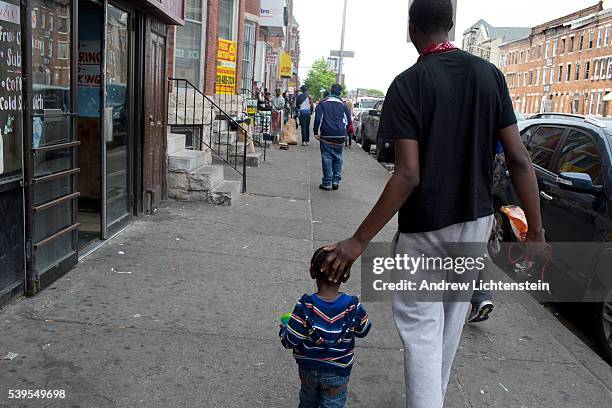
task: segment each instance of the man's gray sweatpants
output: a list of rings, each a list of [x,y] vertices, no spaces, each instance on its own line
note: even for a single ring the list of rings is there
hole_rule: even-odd
[[[423,302],[412,301],[402,292],[395,292],[393,299],[393,313],[396,327],[404,345],[406,396],[406,408],[429,408],[442,407],[450,376],[452,363],[458,346],[468,309],[469,303]],[[437,251],[436,243],[468,242],[483,243],[484,251],[493,225],[493,215],[475,221],[453,225],[437,231],[413,234],[397,234],[395,242],[395,253],[434,256],[445,256]],[[416,271],[416,277],[422,274],[424,280],[427,276],[425,271]]]

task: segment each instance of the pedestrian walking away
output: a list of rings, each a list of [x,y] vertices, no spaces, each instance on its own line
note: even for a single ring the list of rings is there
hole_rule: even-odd
[[[455,48],[449,41],[448,32],[453,28],[453,8],[451,0],[414,0],[410,9],[409,35],[420,55],[416,64],[395,78],[387,93],[379,127],[379,135],[395,140],[396,151],[395,170],[377,203],[351,238],[325,248],[328,254],[323,267],[334,281],[348,280],[351,266],[386,223],[399,211],[398,230],[394,244],[395,252],[402,256],[416,246],[428,251],[426,256],[437,256],[439,244],[446,242],[476,242],[485,247],[493,225],[493,204],[492,199],[493,169],[497,140],[502,144],[508,169],[529,225],[528,242],[544,242],[539,203],[539,191],[532,163],[519,134],[512,103],[503,74],[491,63]],[[393,314],[396,327],[404,346],[404,361],[406,406],[410,408],[442,407],[452,366],[470,302],[416,302],[405,299],[405,295],[393,294]],[[459,105],[448,101],[463,101]]]
[[[341,408],[345,406],[350,373],[355,360],[354,351],[356,337],[361,338],[366,337],[372,326],[367,313],[357,297],[339,292],[340,282],[330,282],[327,275],[320,269],[326,254],[321,248],[314,253],[311,261],[310,272],[311,278],[316,280],[317,292],[311,295],[304,294],[296,304],[286,324],[281,325],[279,334],[284,347],[293,350],[293,355],[297,363],[301,386],[299,398],[299,408]]]
[[[302,146],[308,145],[310,141],[310,129],[311,119],[313,112],[314,107],[312,97],[308,94],[306,85],[300,88],[301,93],[298,96],[296,100],[296,105],[298,109],[299,121],[301,132],[302,142]]]
[[[338,84],[334,84],[331,88],[329,97],[322,100],[316,107],[314,128],[315,136],[320,142],[323,176],[320,189],[327,191],[338,189],[342,178],[343,157],[345,141],[347,136],[347,127],[352,124],[352,119],[348,108],[340,96],[342,92],[342,86]]]

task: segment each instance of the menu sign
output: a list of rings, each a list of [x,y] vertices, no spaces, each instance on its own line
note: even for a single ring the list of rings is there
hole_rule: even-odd
[[[21,149],[22,73],[21,35],[20,24],[20,13],[19,0],[0,0],[0,178],[19,174],[22,168]]]

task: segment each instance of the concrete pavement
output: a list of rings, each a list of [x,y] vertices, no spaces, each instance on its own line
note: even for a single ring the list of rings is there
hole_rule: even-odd
[[[387,180],[389,173],[356,146],[347,151],[344,179],[340,192],[323,192],[318,189],[321,175],[318,145],[292,148],[288,151],[268,150],[268,161],[260,168],[249,170],[248,193],[236,207],[220,207],[195,203],[170,202],[152,217],[143,218],[82,262],[66,276],[33,299],[22,299],[0,311],[0,358],[10,351],[19,355],[12,360],[0,360],[0,407],[297,407],[298,382],[296,366],[289,351],[283,349],[277,338],[279,315],[291,309],[298,296],[314,287],[308,275],[308,264],[313,248],[347,237],[371,208]],[[519,305],[499,298],[493,319],[483,324],[466,327],[447,396],[446,407],[609,407],[612,400],[612,369],[538,304],[527,299]],[[350,382],[349,407],[403,407],[403,353],[387,304],[365,304],[374,324],[371,334],[357,345],[357,362]],[[8,401],[8,389],[43,389],[66,389],[67,399],[59,401]],[[345,290],[358,294],[360,273],[358,264]],[[394,231],[394,222],[379,235],[378,240],[390,241]]]

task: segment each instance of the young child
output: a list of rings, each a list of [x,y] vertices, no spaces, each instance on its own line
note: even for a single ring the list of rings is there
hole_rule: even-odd
[[[364,308],[357,297],[339,292],[340,283],[329,282],[326,272],[321,272],[321,266],[326,254],[322,248],[315,252],[311,261],[310,272],[312,278],[316,279],[318,290],[314,295],[303,295],[296,305],[286,326],[282,326],[279,334],[284,348],[293,349],[293,355],[298,365],[301,384],[299,408],[319,407],[324,408],[341,408],[345,406],[347,395],[347,387],[354,358],[355,337],[364,338],[372,327]]]

